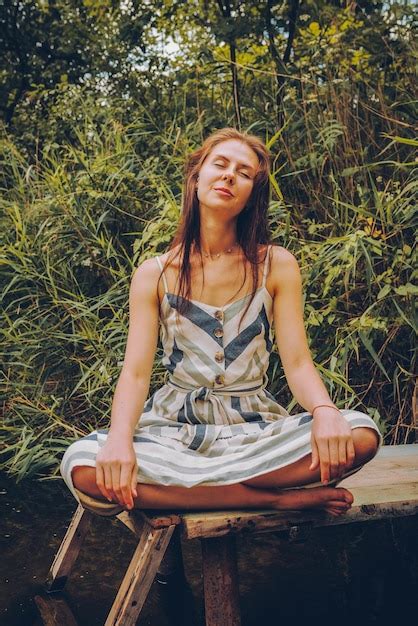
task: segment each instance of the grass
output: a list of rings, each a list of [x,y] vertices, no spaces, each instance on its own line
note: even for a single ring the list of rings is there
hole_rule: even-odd
[[[74,123],[71,142],[44,144],[41,155],[29,156],[7,132],[0,144],[1,303],[2,419],[0,430],[0,468],[20,480],[26,476],[54,477],[58,472],[58,460],[70,441],[108,423],[114,389],[123,359],[128,327],[128,293],[131,273],[142,260],[163,252],[173,236],[180,209],[184,154],[200,141],[200,128],[190,123],[179,129],[175,118],[158,130],[146,115],[128,121],[120,119],[114,110],[100,110],[101,124],[95,124],[95,105],[87,98],[80,102],[82,122]],[[293,112],[283,132],[266,128],[265,136],[273,155],[270,224],[272,239],[295,253],[304,278],[305,325],[313,358],[337,406],[366,410],[381,428],[387,443],[413,443],[416,430],[412,410],[415,362],[415,332],[416,258],[413,243],[416,163],[412,154],[417,145],[408,124],[398,124],[383,101],[371,112],[364,99],[355,110],[345,87],[329,83],[327,87],[313,88],[309,97],[288,100]],[[279,356],[275,348],[270,363],[270,389],[288,410],[296,410],[281,368]],[[162,353],[159,345],[151,380],[151,392],[163,383]]]

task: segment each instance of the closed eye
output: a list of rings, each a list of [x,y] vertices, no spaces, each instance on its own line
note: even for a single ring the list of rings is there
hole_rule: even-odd
[[[251,177],[246,174],[242,172],[241,173],[242,175],[247,178],[250,179],[250,178]],[[218,163],[217,163],[214,165],[221,168],[224,167],[224,166]]]

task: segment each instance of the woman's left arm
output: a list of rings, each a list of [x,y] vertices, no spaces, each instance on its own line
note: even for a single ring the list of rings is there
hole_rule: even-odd
[[[312,463],[310,468],[313,472],[320,465],[321,480],[325,485],[331,479],[339,477],[352,466],[355,454],[351,428],[339,410],[332,401],[313,363],[307,339],[303,316],[301,273],[296,259],[292,253],[282,247],[276,246],[272,250],[273,256],[271,266],[271,280],[274,290],[274,324],[277,347],[288,385],[297,402],[310,413],[319,405],[331,405],[327,407],[321,406],[314,411],[311,437],[312,449]]]

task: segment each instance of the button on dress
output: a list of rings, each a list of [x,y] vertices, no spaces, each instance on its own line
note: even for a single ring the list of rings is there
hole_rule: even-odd
[[[294,463],[312,452],[311,443],[312,416],[308,411],[291,415],[266,388],[269,359],[272,348],[273,299],[266,287],[270,250],[269,246],[264,265],[262,282],[239,328],[238,324],[250,298],[249,294],[223,307],[218,307],[190,299],[190,308],[182,315],[175,315],[182,297],[169,292],[161,260],[156,257],[164,281],[165,293],[161,304],[160,337],[164,353],[162,363],[167,371],[167,381],[147,399],[134,431],[133,444],[138,464],[138,482],[170,486],[225,485],[238,483]],[[78,500],[71,478],[72,468],[81,465],[95,467],[96,454],[106,441],[108,429],[98,429],[71,443],[64,453],[60,468],[63,478],[74,496]],[[340,409],[351,428],[370,427],[378,433],[380,449],[384,439],[372,418],[364,412],[350,409]],[[336,484],[362,467],[344,473],[343,477],[329,483]],[[319,481],[302,487],[321,486]]]

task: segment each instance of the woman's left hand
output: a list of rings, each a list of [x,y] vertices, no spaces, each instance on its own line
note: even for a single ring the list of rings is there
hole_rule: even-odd
[[[311,435],[312,453],[312,463],[309,469],[313,472],[320,464],[321,476],[321,482],[326,484],[332,479],[340,478],[346,472],[350,469],[353,464],[355,457],[355,451],[351,427],[345,419],[338,409],[329,407],[319,407],[315,412],[313,419]]]

